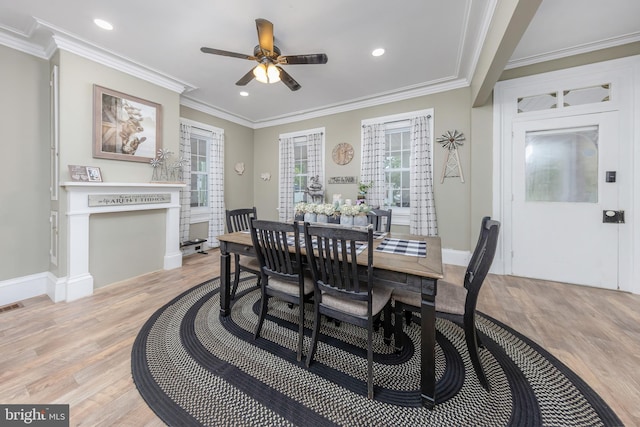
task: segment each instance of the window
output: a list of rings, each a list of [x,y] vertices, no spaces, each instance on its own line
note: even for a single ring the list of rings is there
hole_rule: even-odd
[[[409,232],[418,235],[437,235],[437,228],[433,190],[433,110],[429,109],[365,120],[362,123],[362,160],[360,182],[372,184],[367,194],[367,202],[373,206],[393,210],[392,221],[393,225],[409,225]]]
[[[408,122],[403,122],[396,126],[391,126],[385,129],[385,185],[384,204],[385,208],[396,208],[401,207],[406,208],[410,207],[410,166],[411,152],[410,129]]]
[[[305,197],[305,190],[307,187],[309,181],[308,166],[308,160],[307,137],[294,138],[294,177],[293,204],[303,201]]]
[[[280,135],[279,150],[279,197],[278,208],[280,221],[288,221],[294,217],[294,209],[295,203],[305,200],[307,187],[311,178],[318,176],[319,182],[324,184],[324,128],[315,129]]]
[[[206,124],[180,118],[180,145],[179,162],[182,166],[182,178],[187,186],[181,191],[180,202],[181,206],[180,215],[180,234],[182,241],[191,240],[191,224],[196,224],[208,223],[208,230],[206,235],[196,236],[208,239],[207,246],[212,247],[218,247],[217,236],[224,232],[224,130]],[[201,226],[198,232],[205,232]],[[180,167],[176,162],[175,167]]]
[[[209,148],[213,139],[210,134],[198,128],[192,127],[190,140],[191,148],[191,203],[192,223],[202,221],[198,217],[202,215],[208,215],[209,197],[209,172],[210,168],[209,161]]]

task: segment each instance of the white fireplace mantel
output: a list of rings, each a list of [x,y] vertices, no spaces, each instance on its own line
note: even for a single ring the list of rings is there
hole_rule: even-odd
[[[164,270],[179,268],[182,264],[182,256],[179,245],[180,191],[185,185],[172,183],[106,183],[84,182],[65,182],[60,185],[67,191],[67,276],[65,285],[56,289],[54,301],[70,301],[93,294],[93,277],[89,271],[89,218],[90,214],[157,209],[164,209],[166,213],[166,239],[164,261]]]

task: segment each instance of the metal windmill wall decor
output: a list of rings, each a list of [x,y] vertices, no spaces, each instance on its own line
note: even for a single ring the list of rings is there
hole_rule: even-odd
[[[435,140],[443,145],[441,146],[447,150],[440,182],[443,183],[445,178],[454,177],[460,177],[461,182],[464,183],[464,178],[458,152],[458,146],[463,144],[465,138],[462,132],[456,130],[452,131],[448,131],[440,137]]]

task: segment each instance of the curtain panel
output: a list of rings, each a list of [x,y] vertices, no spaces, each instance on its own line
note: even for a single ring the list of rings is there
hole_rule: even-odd
[[[224,134],[220,132],[213,132],[209,152],[209,198],[210,208],[208,241],[209,247],[220,247],[217,237],[224,233],[225,217],[224,192]]]
[[[363,125],[363,132],[362,154],[361,171],[361,182],[367,184],[372,183],[372,187],[368,190],[367,197],[368,202],[371,206],[384,208],[384,199],[386,192],[385,175],[384,171],[385,151],[385,129],[383,124],[379,124]]]
[[[293,218],[294,214],[293,192],[294,188],[294,174],[295,158],[294,151],[295,143],[293,137],[280,138],[279,147],[279,158],[280,162],[279,175],[279,200],[278,205],[279,217],[279,221],[285,222]]]
[[[180,190],[180,242],[189,241],[191,213],[191,126],[187,124],[181,123],[180,128],[180,137],[179,158],[184,160],[182,170],[183,176],[183,180],[186,185]]]
[[[410,233],[416,235],[437,236],[438,232],[433,187],[433,175],[432,142],[428,116],[421,116],[412,118],[410,135],[412,152],[410,166],[411,171],[410,192]]]

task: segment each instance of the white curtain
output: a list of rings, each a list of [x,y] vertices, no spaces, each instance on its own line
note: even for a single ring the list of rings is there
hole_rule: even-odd
[[[224,134],[220,132],[212,132],[212,140],[209,151],[209,199],[210,207],[209,224],[208,245],[211,247],[220,247],[217,237],[224,233],[225,214],[224,199]]]
[[[279,213],[279,221],[285,222],[294,218],[294,205],[293,201],[295,157],[294,150],[294,137],[280,138],[279,147],[279,199],[278,205]]]
[[[373,183],[367,194],[367,201],[369,205],[376,207],[384,208],[384,199],[386,192],[384,168],[385,152],[385,133],[384,124],[363,125],[362,163],[361,161],[361,182],[365,184]]]
[[[322,139],[322,132],[307,135],[307,167],[309,178],[317,176],[319,177],[319,181],[324,187],[323,164]]]
[[[180,215],[180,242],[189,241],[191,213],[191,130],[191,126],[187,124],[181,123],[180,132],[180,140],[179,157],[183,162],[182,173],[182,177],[186,185],[180,192],[180,202],[181,206]]]
[[[432,142],[428,116],[420,116],[411,119],[411,130],[410,135],[412,151],[410,166],[411,172],[410,197],[410,233],[416,235],[437,236],[438,233],[433,188],[433,159],[431,158]]]

